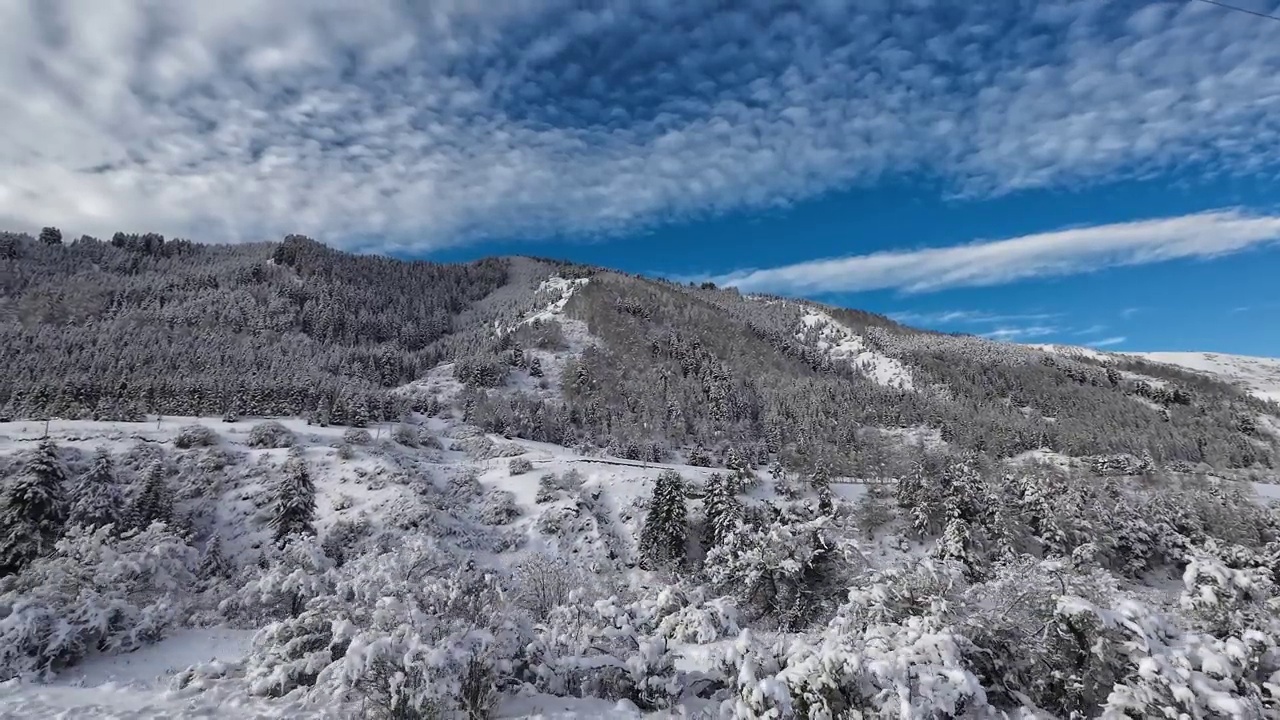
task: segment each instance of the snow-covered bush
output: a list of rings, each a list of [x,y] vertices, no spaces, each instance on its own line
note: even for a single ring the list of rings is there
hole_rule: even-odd
[[[779,519],[764,527],[741,523],[706,557],[705,570],[711,587],[717,591],[732,594],[747,617],[752,621],[767,617],[787,629],[798,629],[832,612],[854,572],[860,569],[862,560],[855,546],[831,531],[827,517],[812,520],[791,522]]]
[[[734,604],[726,598],[716,598],[689,605],[663,618],[658,625],[658,633],[672,641],[682,643],[705,644],[739,635],[742,628],[740,614]]]
[[[239,591],[222,602],[221,610],[229,618],[257,626],[264,622],[298,617],[310,600],[331,591],[333,581],[328,572],[334,563],[325,553],[320,542],[311,535],[293,535],[283,548],[270,548],[266,555],[267,568],[250,567],[245,569]]]
[[[367,429],[354,427],[344,430],[342,437],[343,442],[353,445],[361,446],[371,444],[373,439],[372,436]]]
[[[255,425],[248,432],[247,443],[250,447],[264,449],[275,449],[292,447],[295,443],[294,434],[282,424],[276,421],[266,421]]]
[[[508,464],[509,474],[513,476],[519,475],[533,471],[533,462],[527,458],[521,457],[517,457],[510,460]]]
[[[572,563],[564,557],[547,553],[533,553],[514,567],[512,600],[519,607],[528,612],[531,618],[539,622],[545,620],[555,608],[567,604],[572,592],[588,584],[589,577],[578,564]]]
[[[416,427],[405,423],[402,423],[395,426],[391,432],[391,436],[394,441],[399,444],[408,447],[417,447],[419,443],[418,430]]]
[[[218,445],[218,436],[216,432],[206,426],[193,424],[181,427],[173,441],[174,447],[181,449],[188,449],[200,447],[210,447]]]
[[[682,690],[681,674],[675,670],[674,657],[665,638],[654,633],[657,617],[651,602],[624,603],[614,596],[586,607],[580,592],[571,593],[569,604],[556,608],[539,628],[537,641],[531,645],[527,666],[531,681],[539,690],[553,694],[632,701],[639,708],[649,710],[670,707]]]
[[[161,638],[172,623],[184,617],[182,599],[194,583],[198,553],[164,525],[156,523],[142,531],[116,536],[112,527],[70,529],[51,555],[35,560],[19,574],[0,580],[0,678],[49,674],[73,664],[91,652],[127,652]]]
[[[505,490],[491,490],[483,495],[477,513],[478,519],[485,524],[494,525],[505,525],[511,522],[520,515],[520,510],[516,503],[514,494]]]

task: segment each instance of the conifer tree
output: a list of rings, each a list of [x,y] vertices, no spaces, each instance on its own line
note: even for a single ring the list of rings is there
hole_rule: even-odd
[[[165,477],[165,470],[161,461],[157,460],[150,464],[142,477],[143,487],[132,508],[131,519],[135,529],[144,529],[154,522],[172,524],[174,520],[174,511],[171,490]]]
[[[45,439],[19,473],[8,481],[0,498],[0,576],[11,574],[20,570],[32,560],[51,551],[62,531],[68,512],[65,493],[66,471],[52,441]]]
[[[118,531],[124,529],[121,525],[126,510],[122,490],[116,479],[113,462],[110,453],[103,447],[96,451],[91,467],[80,478],[75,490],[75,497],[70,510],[69,523],[91,528],[114,525]]]
[[[232,568],[223,551],[220,535],[215,532],[207,541],[199,569],[199,576],[206,581],[214,581],[231,577],[232,573]]]
[[[316,511],[315,487],[305,463],[300,454],[294,453],[285,463],[276,479],[273,489],[274,501],[274,513],[271,523],[276,541],[283,543],[292,535],[311,535],[315,533],[313,524]]]
[[[648,515],[645,520],[640,537],[640,550],[642,565],[652,568],[678,566],[686,559],[687,511],[685,503],[683,478],[675,471],[667,470],[660,474],[655,485]]]
[[[743,517],[743,509],[737,494],[737,484],[734,478],[715,473],[711,475],[707,482],[704,500],[704,507],[706,519],[706,532],[703,545],[709,550],[724,543],[726,539]]]
[[[825,465],[820,463],[816,468],[811,478],[811,483],[815,490],[818,498],[819,507],[819,511],[824,514],[829,514],[833,511],[834,501],[832,491],[830,485],[830,475]]]

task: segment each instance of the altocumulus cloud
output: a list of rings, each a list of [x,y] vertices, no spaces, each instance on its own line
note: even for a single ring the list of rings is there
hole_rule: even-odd
[[[351,248],[426,250],[480,238],[603,234],[678,218],[791,202],[832,188],[872,183],[892,173],[922,173],[942,179],[952,192],[979,195],[1144,175],[1187,163],[1214,173],[1270,175],[1280,164],[1280,46],[1275,25],[1200,3],[1081,0],[904,3],[681,0],[512,0],[508,2],[373,0],[230,0],[158,3],[139,0],[7,0],[0,13],[0,226],[33,228],[53,222],[70,232],[155,231],[228,241],[259,239],[299,230]]]
[[[1136,265],[1188,258],[1213,258],[1280,241],[1280,216],[1252,215],[1239,210],[1221,210],[1175,217],[1083,227],[963,245],[890,252],[809,261],[775,268],[746,270],[711,278],[721,284],[737,286],[745,291],[804,294],[896,289],[908,292],[927,292],[956,287],[989,286],[1031,278],[1069,275],[1111,267]]]

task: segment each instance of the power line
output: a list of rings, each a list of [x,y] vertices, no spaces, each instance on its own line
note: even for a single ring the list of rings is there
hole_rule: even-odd
[[[1280,21],[1280,16],[1272,15],[1257,11],[1247,9],[1213,0],[1197,0],[1201,2],[1222,8],[1276,21]]]

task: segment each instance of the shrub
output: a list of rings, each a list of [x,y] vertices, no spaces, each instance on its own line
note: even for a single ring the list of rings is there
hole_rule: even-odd
[[[342,438],[344,443],[352,445],[369,445],[372,441],[372,437],[367,429],[359,428],[349,428],[343,432]]]
[[[253,448],[266,449],[275,449],[292,447],[295,443],[294,434],[278,421],[267,421],[255,425],[251,428],[248,437],[248,445]]]
[[[209,428],[198,424],[183,426],[173,441],[176,448],[187,449],[198,447],[210,447],[218,444],[218,434]]]
[[[528,458],[518,457],[510,460],[508,465],[510,475],[515,476],[531,472],[533,468],[533,464]]]
[[[398,444],[408,447],[418,447],[419,441],[419,437],[417,428],[411,425],[401,423],[392,430],[391,437]]]
[[[479,519],[486,524],[495,525],[503,525],[507,524],[520,515],[520,511],[514,500],[514,496],[510,491],[496,490],[485,494],[481,501],[479,512]]]

